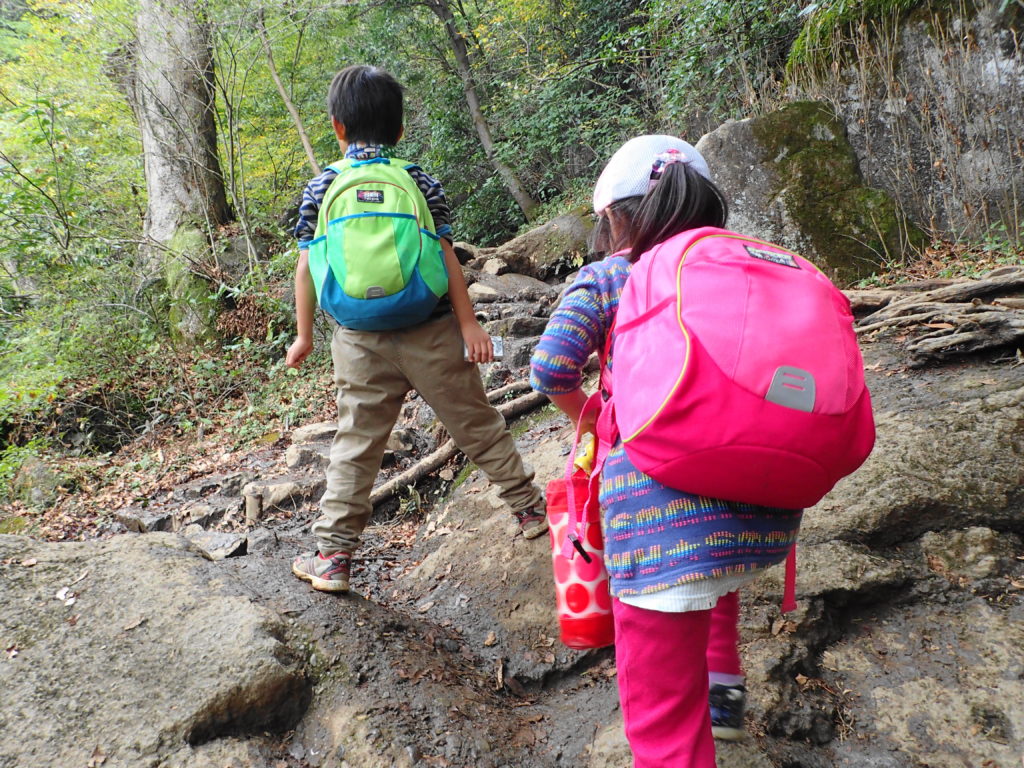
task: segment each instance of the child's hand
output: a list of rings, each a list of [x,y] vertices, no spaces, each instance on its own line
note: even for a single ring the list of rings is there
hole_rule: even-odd
[[[597,427],[596,422],[597,418],[597,414],[592,411],[585,414],[581,414],[577,427],[581,435],[590,434],[596,436],[597,434]]]
[[[475,319],[470,323],[460,328],[467,350],[467,358],[470,362],[479,363],[491,362],[493,358],[493,346],[489,336]]]
[[[306,358],[313,350],[313,343],[311,338],[298,336],[289,348],[286,357],[286,366],[292,368],[298,368]]]

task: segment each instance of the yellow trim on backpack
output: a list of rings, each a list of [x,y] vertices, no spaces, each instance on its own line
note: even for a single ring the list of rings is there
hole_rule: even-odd
[[[638,437],[660,415],[679,388],[684,377],[690,361],[691,345],[691,336],[682,321],[682,292],[680,287],[677,291],[677,322],[686,341],[686,355],[679,376],[662,403],[649,419],[631,435],[622,437],[623,444],[628,443]],[[690,250],[698,243],[709,238],[720,237],[741,240],[766,246],[797,256],[775,244],[734,233],[728,234],[711,234],[703,236],[691,243],[683,254],[677,267],[676,282],[680,286],[681,271]],[[811,264],[804,259],[805,264]]]

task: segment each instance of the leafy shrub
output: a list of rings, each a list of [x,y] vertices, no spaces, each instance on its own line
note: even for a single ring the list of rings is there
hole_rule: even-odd
[[[8,446],[0,450],[0,502],[9,502],[14,500],[15,494],[12,486],[15,478],[25,463],[30,460],[38,457],[47,447],[46,441],[37,439],[20,446]]]

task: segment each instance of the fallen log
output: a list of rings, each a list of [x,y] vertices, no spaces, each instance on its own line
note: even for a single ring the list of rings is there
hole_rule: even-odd
[[[849,289],[842,291],[850,301],[852,311],[855,316],[869,312],[874,312],[905,296],[906,292],[884,289]]]
[[[494,403],[511,394],[517,394],[531,390],[531,388],[528,380],[517,381],[487,392],[487,396],[488,402]]]
[[[951,323],[956,324],[958,314],[964,313],[976,307],[972,304],[953,304],[926,302],[909,307],[907,313],[893,316],[868,325],[857,325],[855,329],[858,336],[889,328],[898,328],[931,323]]]
[[[371,505],[375,506],[391,498],[404,488],[414,485],[424,477],[440,468],[458,452],[458,448],[454,440],[449,439],[436,450],[405,471],[373,490],[370,496]],[[507,403],[497,406],[497,409],[508,421],[529,412],[547,402],[548,398],[540,393],[532,392]]]
[[[971,303],[977,300],[995,297],[1000,298],[1024,290],[1024,269],[1015,267],[998,270],[982,279],[956,283],[919,294],[908,296],[890,301],[886,306],[863,318],[857,324],[862,327],[882,323],[892,318],[918,313],[920,305]]]
[[[982,279],[959,282],[938,287],[919,294],[890,299],[887,304],[855,323],[858,336],[874,335],[897,329],[919,329],[923,332],[904,344],[916,368],[932,360],[941,361],[964,355],[1011,346],[1020,348],[1024,343],[1024,297],[1017,295],[1024,291],[1024,267],[1006,267],[991,272]]]
[[[967,313],[958,318],[954,328],[942,329],[923,335],[908,342],[906,347],[912,358],[915,367],[934,360],[945,360],[965,355],[1008,346],[1024,347],[1024,313],[986,305],[986,311]]]

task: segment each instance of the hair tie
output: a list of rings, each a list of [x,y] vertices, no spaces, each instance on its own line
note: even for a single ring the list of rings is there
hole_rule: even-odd
[[[683,153],[676,149],[669,149],[655,156],[650,176],[650,183],[648,187],[648,192],[652,189],[660,178],[665,168],[674,163],[687,163],[688,159]]]

